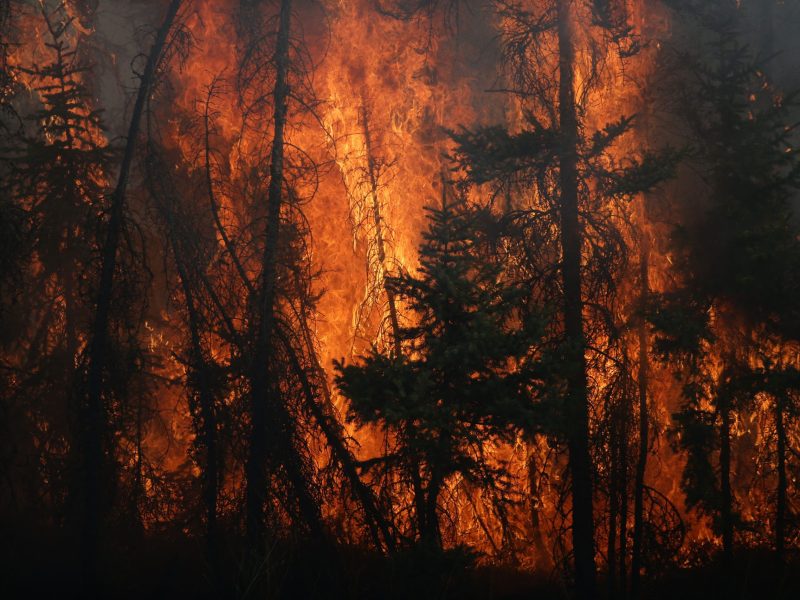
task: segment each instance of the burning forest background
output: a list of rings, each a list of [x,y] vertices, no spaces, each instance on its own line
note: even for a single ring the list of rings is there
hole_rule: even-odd
[[[800,429],[800,104],[800,2],[788,0],[1,0],[0,54],[0,514],[3,542],[1,589],[7,597],[430,598],[793,598],[798,592]]]

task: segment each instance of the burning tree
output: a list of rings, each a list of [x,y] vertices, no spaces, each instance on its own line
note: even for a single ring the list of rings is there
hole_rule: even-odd
[[[737,507],[745,500],[737,497],[736,472],[736,438],[745,434],[737,423],[756,414],[760,398],[769,397],[773,419],[777,487],[773,530],[774,545],[781,560],[784,554],[787,517],[787,442],[793,394],[797,384],[791,349],[797,342],[797,306],[789,300],[798,294],[797,268],[800,263],[800,247],[792,220],[791,197],[798,191],[800,168],[795,147],[795,95],[780,93],[765,75],[771,56],[757,57],[748,43],[744,27],[746,15],[735,2],[671,2],[688,21],[693,37],[690,48],[685,40],[676,39],[670,82],[677,88],[672,107],[686,131],[692,151],[687,161],[700,175],[694,182],[691,204],[694,214],[676,227],[673,247],[676,253],[675,269],[683,286],[667,295],[655,314],[655,321],[663,336],[659,348],[682,366],[685,403],[675,417],[679,432],[677,442],[688,455],[683,482],[688,504],[712,518],[714,531],[722,537],[724,557],[730,567],[736,533],[749,527]],[[698,212],[697,197],[703,198]]]
[[[492,467],[483,449],[492,438],[509,439],[518,427],[531,426],[531,397],[535,386],[529,355],[540,327],[534,326],[534,317],[528,318],[524,329],[513,326],[520,317],[518,302],[525,290],[519,282],[503,280],[499,265],[489,262],[475,249],[480,243],[480,220],[489,216],[466,206],[463,197],[450,198],[443,188],[441,205],[429,210],[430,225],[420,249],[420,274],[404,273],[387,278],[386,286],[408,310],[409,325],[397,328],[397,349],[381,353],[376,349],[358,365],[337,364],[337,385],[351,402],[350,418],[361,424],[377,424],[396,439],[395,450],[378,460],[390,471],[397,471],[412,495],[415,540],[431,549],[442,549],[440,496],[457,474],[474,486],[493,488],[503,497],[507,495],[508,479],[502,467]]]
[[[592,504],[594,470],[591,465],[590,418],[593,400],[603,391],[590,382],[587,354],[600,349],[605,339],[612,344],[616,334],[608,318],[617,278],[626,255],[622,231],[626,201],[662,180],[669,173],[672,159],[625,151],[623,141],[634,120],[629,116],[594,115],[589,102],[602,86],[603,77],[638,54],[639,40],[627,22],[624,3],[594,2],[589,9],[577,3],[563,1],[536,3],[529,8],[507,2],[496,5],[503,21],[503,42],[512,93],[518,100],[525,116],[516,131],[498,126],[454,134],[459,162],[474,184],[493,184],[511,196],[510,208],[521,222],[527,236],[521,244],[520,266],[530,273],[532,287],[540,302],[558,307],[561,317],[550,336],[561,362],[553,379],[554,414],[558,415],[552,433],[567,442],[571,483],[572,542],[578,597],[595,597],[595,528]]]
[[[77,58],[77,51],[70,38],[74,33],[71,20],[59,5],[54,9],[43,5],[39,16],[47,29],[47,59],[36,65],[21,65],[16,72],[28,78],[41,103],[28,117],[26,125],[15,132],[7,151],[9,208],[15,208],[24,220],[25,241],[29,258],[25,267],[27,285],[47,291],[23,321],[20,315],[17,343],[28,350],[19,354],[31,358],[18,366],[23,376],[16,380],[17,393],[38,388],[54,405],[34,408],[31,426],[44,429],[50,439],[41,446],[46,449],[42,462],[46,470],[52,469],[51,461],[62,462],[55,470],[72,482],[52,488],[58,514],[73,521],[87,492],[79,477],[81,458],[77,448],[83,447],[80,416],[85,408],[80,396],[82,385],[82,353],[90,309],[88,296],[93,288],[89,282],[96,267],[93,252],[96,247],[97,215],[103,211],[103,192],[112,156],[104,138],[100,111],[91,108],[90,94],[82,80],[89,67]]]
[[[670,585],[715,586],[713,559],[793,563],[797,546],[799,266],[795,95],[780,91],[797,62],[788,2],[593,0],[354,0],[320,3],[297,0],[0,0],[0,523],[11,532],[3,560],[26,595],[45,570],[59,586],[143,596],[315,596],[502,595],[506,590],[533,593],[597,598],[599,574],[610,597],[670,595]],[[752,561],[753,568],[720,570],[732,585],[753,573],[761,594],[796,577]]]

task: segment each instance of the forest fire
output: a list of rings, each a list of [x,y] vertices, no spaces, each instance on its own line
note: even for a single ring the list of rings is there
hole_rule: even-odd
[[[797,590],[800,344],[800,164],[796,147],[799,2],[765,0],[0,0],[0,416],[0,522],[8,533],[3,553],[11,596],[124,597],[544,597],[548,598],[793,597]]]

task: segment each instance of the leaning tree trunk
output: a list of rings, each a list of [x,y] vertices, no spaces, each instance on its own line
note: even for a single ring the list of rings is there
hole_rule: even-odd
[[[372,203],[372,212],[375,229],[375,243],[377,247],[378,257],[381,269],[386,272],[386,259],[385,242],[378,189],[377,170],[373,153],[371,136],[369,124],[369,117],[366,102],[363,102],[362,111],[363,130],[365,142],[370,190],[370,195]],[[401,353],[400,329],[399,324],[396,298],[392,289],[384,284],[384,290],[386,294],[393,341],[393,353],[395,357],[399,357]]]
[[[389,553],[394,552],[395,546],[389,525],[379,510],[377,502],[372,491],[358,476],[357,461],[344,442],[342,433],[334,417],[326,412],[325,408],[319,404],[314,395],[311,383],[287,335],[278,327],[276,332],[288,356],[293,370],[301,383],[307,408],[317,422],[327,441],[333,456],[340,465],[345,476],[349,481],[354,494],[361,503],[376,550],[381,551],[385,548]],[[323,392],[326,406],[331,404],[326,388]],[[314,351],[308,342],[309,352]],[[314,368],[319,371],[318,363]]]
[[[275,51],[276,79],[273,93],[274,109],[274,129],[271,153],[270,174],[267,203],[267,214],[262,265],[260,297],[254,299],[258,312],[256,316],[257,329],[250,375],[250,408],[251,428],[246,466],[246,525],[248,541],[253,549],[257,548],[263,538],[264,530],[264,506],[266,498],[267,426],[267,412],[268,404],[272,406],[280,399],[274,397],[277,392],[277,386],[270,382],[269,377],[276,372],[272,364],[272,342],[275,319],[274,310],[276,291],[277,257],[284,176],[284,132],[287,118],[289,87],[288,78],[290,41],[291,0],[281,0],[279,26]]]
[[[184,252],[181,248],[181,233],[176,225],[176,214],[166,205],[167,199],[161,198],[158,203],[166,225],[178,276],[184,296],[188,320],[190,348],[187,381],[190,392],[196,394],[199,406],[201,428],[196,433],[205,450],[202,466],[202,497],[206,519],[206,546],[208,558],[213,570],[217,568],[218,560],[218,529],[217,525],[219,489],[220,484],[218,451],[217,418],[215,403],[208,375],[208,366],[202,345],[201,330],[201,318],[195,298],[195,293],[190,276],[190,264],[186,257],[192,255],[192,251]],[[168,179],[169,175],[151,171],[146,174],[152,182],[153,178]],[[183,233],[185,241],[187,233]]]
[[[631,594],[634,599],[639,598],[641,577],[643,532],[644,524],[643,513],[645,477],[648,455],[648,447],[649,423],[647,398],[648,390],[649,364],[647,324],[643,314],[638,323],[639,350],[638,395],[639,421],[639,452],[636,465],[634,499],[634,526],[631,571]],[[644,311],[648,302],[649,290],[649,237],[642,224],[640,258],[640,310]]]
[[[109,322],[118,249],[122,232],[126,190],[135,153],[140,125],[146,101],[151,88],[171,29],[182,1],[172,0],[148,57],[138,91],[132,114],[117,184],[111,197],[110,216],[106,237],[101,256],[102,261],[97,300],[89,347],[84,459],[85,495],[83,537],[84,566],[89,581],[94,581],[97,556],[97,544],[102,520],[103,504],[100,500],[103,485],[104,441],[106,418],[103,394],[106,361],[109,351]]]
[[[596,572],[594,550],[594,528],[592,498],[592,479],[589,449],[589,414],[583,318],[581,259],[582,235],[579,219],[577,154],[578,130],[574,84],[575,51],[573,47],[570,0],[558,0],[557,7],[559,54],[559,114],[561,141],[559,161],[561,194],[560,203],[560,216],[564,313],[564,331],[566,338],[566,368],[569,465],[572,483],[572,535],[577,597],[582,600],[590,600],[596,598]]]

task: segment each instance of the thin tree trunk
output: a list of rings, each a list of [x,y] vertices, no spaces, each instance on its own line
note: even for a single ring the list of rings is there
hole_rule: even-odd
[[[391,553],[395,550],[394,540],[388,524],[378,509],[376,500],[372,492],[358,476],[355,459],[341,438],[332,417],[326,413],[316,400],[311,384],[295,352],[287,335],[278,327],[276,331],[286,352],[289,356],[292,368],[300,380],[308,408],[323,432],[333,455],[340,464],[346,477],[350,482],[353,491],[364,509],[368,527],[377,550],[381,550],[385,547]]]
[[[570,0],[558,0],[557,7],[559,54],[559,113],[561,140],[562,145],[559,160],[561,195],[560,218],[564,299],[564,326],[566,338],[567,408],[569,463],[572,485],[572,531],[577,597],[581,600],[593,600],[597,597],[592,494],[592,472],[589,451],[589,414],[583,319],[581,260],[582,234],[579,220],[577,155],[578,133],[574,84],[575,56],[572,37],[571,16],[572,9]]]
[[[431,548],[438,549],[442,548],[441,534],[439,526],[438,515],[438,500],[443,482],[441,477],[438,473],[433,473],[427,487],[424,506],[425,516],[424,522],[425,528],[421,535],[421,541]]]
[[[610,445],[611,464],[609,474],[609,525],[607,543],[607,575],[608,597],[612,599],[616,597],[616,590],[617,558],[616,553],[617,527],[619,508],[619,485],[618,442],[615,424],[612,422]],[[612,419],[616,419],[618,415],[616,411],[612,411]]]
[[[775,548],[776,560],[781,568],[785,565],[785,541],[787,494],[786,452],[785,405],[785,397],[781,395],[775,398],[775,420],[777,439],[777,473],[778,477],[777,488],[775,523]],[[772,58],[774,54],[774,14],[775,4],[774,0],[762,0],[761,4],[760,25],[760,45],[762,56]],[[763,67],[767,76],[771,77],[773,68],[771,63],[767,62]]]
[[[104,479],[103,475],[105,423],[106,419],[103,394],[106,360],[109,350],[109,319],[118,249],[122,230],[126,191],[138,139],[138,134],[146,100],[149,93],[170,31],[182,1],[172,0],[148,57],[132,113],[118,180],[111,198],[110,216],[106,238],[102,251],[102,262],[99,286],[88,356],[88,382],[85,433],[85,511],[82,543],[85,573],[88,582],[91,586],[96,578],[97,546],[102,519],[103,505],[100,499]]]
[[[536,555],[536,561],[537,567],[552,567],[544,541],[542,533],[541,519],[539,507],[539,488],[537,484],[537,470],[536,460],[534,452],[529,451],[528,464],[528,470],[529,488],[531,496],[529,499],[531,525],[533,542]],[[536,497],[533,496],[535,491]]]
[[[167,226],[168,237],[185,300],[190,334],[190,351],[187,378],[190,392],[196,392],[198,396],[202,426],[197,435],[202,441],[205,451],[202,468],[202,496],[206,520],[206,542],[208,559],[214,569],[217,565],[218,535],[217,526],[219,487],[219,467],[217,451],[217,419],[214,398],[209,385],[206,361],[201,338],[201,321],[195,301],[195,296],[190,278],[186,256],[198,255],[190,249],[187,253],[181,250],[182,242],[194,243],[185,232],[181,234],[176,222],[176,215],[167,203],[152,186],[154,180],[165,182],[170,180],[169,174],[154,172],[152,161],[148,160],[147,178],[151,182],[151,194],[155,198],[163,219]],[[203,272],[196,273],[204,283],[207,281]]]
[[[723,557],[726,569],[730,569],[732,565],[733,553],[733,514],[731,480],[731,411],[729,401],[726,397],[721,403],[720,412],[722,421],[720,434],[721,438],[720,457],[721,513],[723,550]]]
[[[73,441],[71,452],[75,467],[81,466],[85,449],[81,447],[80,441],[84,432],[80,421],[81,409],[80,402],[81,398],[76,385],[76,357],[78,353],[77,314],[77,308],[75,298],[75,277],[72,260],[67,260],[65,268],[66,272],[63,278],[64,310],[64,327],[65,357],[68,362],[63,365],[63,381],[67,414],[74,415],[68,422],[69,431]],[[85,510],[84,505],[85,501],[84,496],[87,492],[84,478],[76,477],[71,482],[69,491],[72,495],[70,518],[77,519],[76,525],[85,525],[82,512],[72,512]],[[72,244],[72,234],[68,231],[66,246],[70,251]]]
[[[640,592],[644,519],[643,520],[645,478],[649,445],[648,384],[649,370],[649,360],[647,326],[646,319],[641,315],[638,329],[639,345],[638,399],[639,403],[639,449],[636,468],[634,498],[634,526],[631,571],[631,594],[634,599],[638,599]],[[643,227],[641,232],[640,279],[640,298],[641,310],[645,310],[649,295],[649,237]]]
[[[218,474],[216,416],[213,397],[208,384],[207,367],[202,347],[199,318],[194,300],[194,295],[185,270],[179,258],[176,260],[186,303],[190,331],[191,351],[190,377],[194,382],[199,397],[200,415],[202,422],[202,438],[205,449],[205,458],[203,468],[202,486],[206,517],[206,540],[208,556],[213,568],[216,568],[217,550],[217,526]]]
[[[775,419],[777,434],[777,467],[778,477],[775,524],[775,548],[777,562],[782,566],[785,560],[785,540],[787,492],[786,451],[787,447],[786,438],[784,396],[780,395],[775,400]]]
[[[334,455],[341,465],[344,473],[350,482],[353,490],[362,505],[377,549],[381,550],[380,540],[376,534],[378,531],[382,535],[386,549],[391,554],[395,549],[395,540],[389,524],[379,509],[377,500],[371,489],[362,481],[358,474],[356,459],[342,439],[340,427],[333,416],[320,406],[311,392],[310,383],[304,371],[302,379],[311,411],[323,432]],[[321,387],[323,395],[324,407],[331,407],[332,403],[326,379],[326,374],[319,361],[305,316],[302,312],[300,318],[303,340],[313,363],[312,367],[321,381]],[[286,347],[295,364],[299,367],[299,361],[287,338]]]
[[[623,600],[627,599],[628,583],[627,573],[628,525],[629,497],[628,471],[629,467],[628,462],[629,458],[628,454],[629,444],[628,436],[630,419],[630,408],[627,397],[623,399],[623,433],[620,445],[620,470],[619,485],[620,501],[619,554],[619,598]]]
[[[370,188],[370,194],[372,202],[372,210],[375,229],[375,241],[378,253],[378,258],[382,271],[387,272],[385,245],[383,231],[383,222],[381,216],[380,203],[378,193],[378,185],[375,161],[373,153],[369,124],[369,117],[366,104],[362,99],[362,118]],[[384,285],[386,295],[393,338],[393,352],[395,357],[400,357],[401,351],[400,330],[395,297],[391,289]]]
[[[422,482],[422,478],[419,471],[418,462],[409,465],[409,472],[412,482],[417,530],[420,539],[424,538],[427,530],[426,517],[427,517],[426,508],[425,491]]]
[[[252,549],[258,548],[264,536],[264,506],[266,498],[267,424],[267,405],[277,409],[277,386],[268,379],[275,374],[271,351],[273,334],[278,242],[284,178],[284,132],[287,118],[289,87],[288,79],[290,38],[291,0],[281,0],[279,26],[275,51],[276,77],[273,95],[274,105],[274,135],[272,144],[262,271],[260,297],[255,299],[258,309],[256,338],[250,375],[250,411],[251,425],[249,449],[246,465],[246,526],[248,541]],[[288,468],[296,475],[297,465],[287,463]]]

